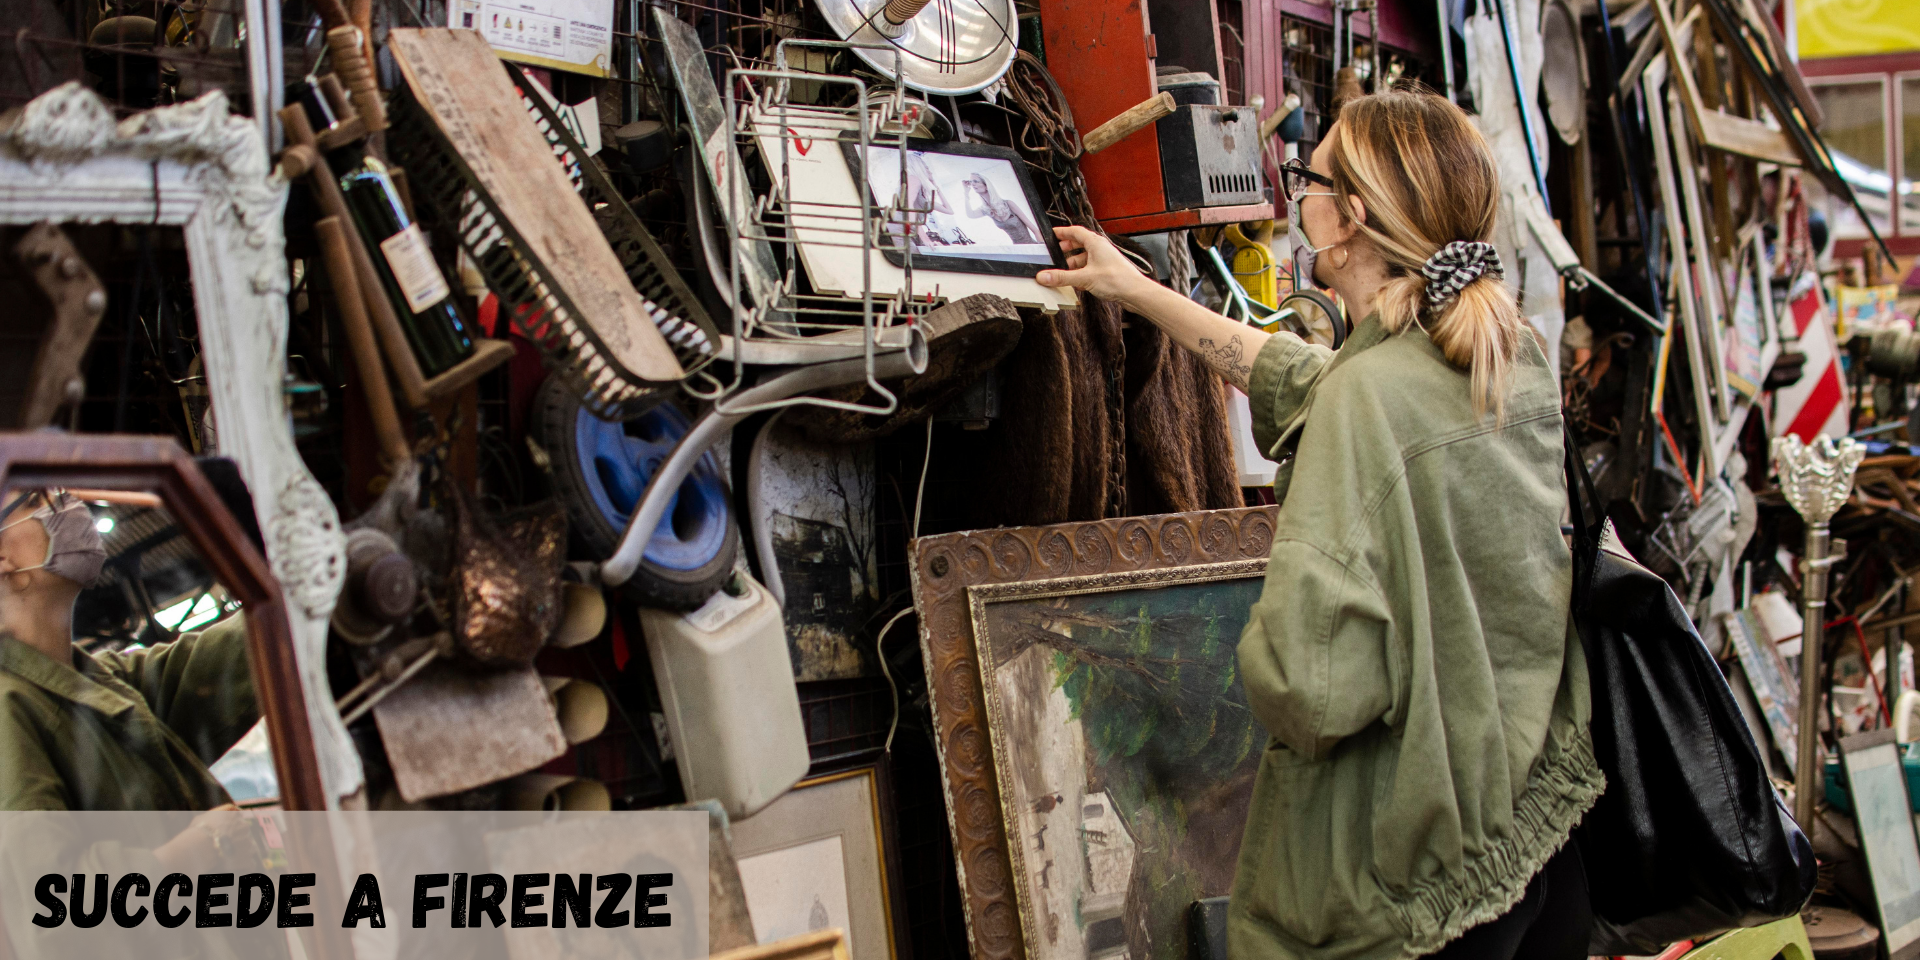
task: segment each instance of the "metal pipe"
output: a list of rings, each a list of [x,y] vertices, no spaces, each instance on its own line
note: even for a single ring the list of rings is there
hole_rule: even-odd
[[[1795,768],[1795,817],[1804,830],[1811,831],[1820,792],[1821,774],[1819,758],[1820,675],[1829,569],[1845,556],[1845,543],[1832,541],[1828,522],[1852,491],[1854,474],[1865,454],[1865,448],[1849,437],[1836,442],[1824,435],[1807,445],[1790,433],[1772,440],[1771,453],[1784,497],[1802,518],[1806,528],[1805,551],[1801,565],[1803,613],[1800,693]]]
[[[1818,721],[1820,663],[1824,640],[1824,609],[1826,605],[1829,568],[1840,558],[1828,555],[1831,544],[1829,525],[1823,521],[1806,526],[1805,558],[1802,562],[1803,625],[1795,782],[1795,818],[1806,830],[1813,821],[1819,791],[1814,786],[1820,783]]]
[[[861,357],[800,368],[778,374],[717,404],[700,417],[659,469],[632,514],[613,555],[600,566],[600,578],[607,586],[620,586],[633,575],[672,498],[697,461],[720,436],[762,404],[787,399],[809,391],[862,382],[868,378],[867,358]],[[924,373],[927,361],[927,344],[916,326],[916,335],[907,348],[873,358],[873,376],[882,380]]]
[[[242,13],[247,31],[246,48],[249,89],[254,120],[259,129],[263,147],[270,157],[277,150],[278,142],[275,113],[284,101],[281,60],[278,4],[260,0],[246,0]]]
[[[1529,106],[1529,92],[1523,88],[1518,63],[1517,40],[1511,24],[1507,7],[1509,0],[1493,0],[1500,22],[1508,67],[1527,148],[1527,153],[1543,205],[1552,215],[1545,177],[1545,166],[1540,158],[1535,136],[1535,126]]]
[[[750,520],[761,582],[778,604],[784,608],[784,586],[774,552],[770,524],[762,521],[761,516],[755,511]],[[756,510],[763,499],[762,467],[765,447],[775,424],[785,414],[787,407],[773,412],[754,437],[749,455],[745,509]]]
[[[1458,103],[1453,81],[1453,62],[1451,54],[1451,42],[1450,25],[1447,6],[1449,0],[1436,0],[1440,24],[1440,31],[1439,35],[1442,57],[1444,92],[1450,102]]]

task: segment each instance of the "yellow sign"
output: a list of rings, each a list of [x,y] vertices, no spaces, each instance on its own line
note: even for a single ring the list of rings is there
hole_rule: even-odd
[[[1796,22],[1798,55],[1803,59],[1920,51],[1920,18],[1913,0],[1793,0]]]

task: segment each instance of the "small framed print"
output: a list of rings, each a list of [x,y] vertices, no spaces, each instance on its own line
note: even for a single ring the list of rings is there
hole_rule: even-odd
[[[1757,236],[1748,239],[1736,263],[1730,323],[1725,330],[1726,344],[1723,353],[1728,380],[1732,387],[1751,400],[1759,396],[1766,372],[1761,366],[1770,316],[1763,316],[1764,305],[1771,301],[1767,278],[1760,268],[1765,254],[1754,256],[1754,249],[1758,244]]]
[[[885,761],[811,777],[756,814],[731,824],[732,844],[755,933],[762,944],[832,928],[844,929],[849,960],[909,960],[890,807],[891,788]]]
[[[1882,729],[1841,739],[1840,745],[1859,832],[1860,847],[1865,856],[1881,924],[1882,935],[1889,960],[1912,960],[1920,955],[1920,848],[1899,745],[1892,729]]]
[[[1779,752],[1791,770],[1795,767],[1798,745],[1798,685],[1787,669],[1775,645],[1756,611],[1751,607],[1722,616],[1726,631],[1732,640],[1743,671]]]
[[[844,932],[836,928],[756,945],[743,946],[711,955],[710,960],[849,960]]]
[[[1031,278],[1044,269],[1066,266],[1064,257],[1044,215],[1045,207],[1016,151],[991,145],[910,140],[904,153],[896,147],[869,146],[862,158],[860,145],[843,137],[841,143],[849,167],[866,186],[876,210],[884,209],[894,197],[904,196],[902,207],[883,227],[890,241],[881,248],[888,262],[902,267],[909,244],[917,268]]]

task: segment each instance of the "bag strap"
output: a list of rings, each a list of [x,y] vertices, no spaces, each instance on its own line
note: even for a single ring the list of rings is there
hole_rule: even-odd
[[[1563,412],[1563,432],[1568,494],[1573,531],[1574,591],[1573,601],[1576,611],[1584,611],[1589,588],[1606,522],[1605,512],[1594,485]]]

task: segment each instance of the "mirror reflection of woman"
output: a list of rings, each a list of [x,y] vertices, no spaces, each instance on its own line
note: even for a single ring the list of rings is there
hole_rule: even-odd
[[[90,654],[73,643],[74,606],[82,591],[99,576],[107,555],[87,504],[61,491],[9,491],[0,504],[0,810],[205,810],[231,806],[229,795],[207,767],[246,733],[260,715],[247,664],[247,633],[242,615],[166,644]]]
[[[965,192],[965,208],[967,216],[975,218],[986,217],[1009,236],[1009,242],[1015,244],[1037,244],[1042,242],[1037,226],[1015,205],[1001,198],[991,183],[977,171],[962,181]]]

